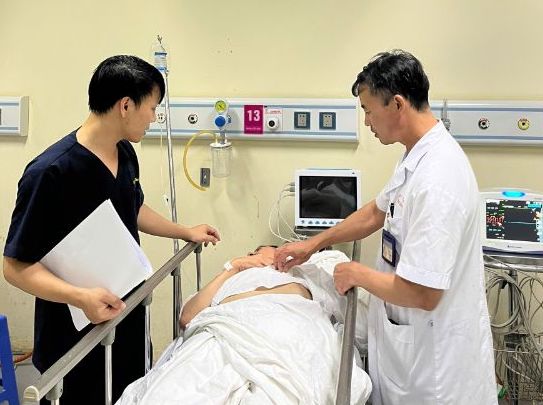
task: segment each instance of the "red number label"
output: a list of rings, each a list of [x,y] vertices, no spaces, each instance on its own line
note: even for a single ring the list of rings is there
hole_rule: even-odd
[[[244,130],[245,134],[263,134],[263,105],[244,105]]]

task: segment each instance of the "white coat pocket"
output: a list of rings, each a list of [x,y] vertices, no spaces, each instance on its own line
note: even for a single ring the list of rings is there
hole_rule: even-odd
[[[386,316],[382,316],[383,328],[382,344],[377,345],[380,373],[393,382],[397,387],[404,388],[408,385],[413,364],[414,352],[414,329],[412,325],[396,325],[390,322]]]
[[[387,230],[391,233],[397,238],[400,238],[403,233],[403,223],[402,219],[400,215],[402,213],[399,213],[393,217],[388,219],[388,228]]]

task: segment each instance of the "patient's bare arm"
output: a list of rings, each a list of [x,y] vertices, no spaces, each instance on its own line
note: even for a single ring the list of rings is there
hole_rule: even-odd
[[[224,283],[229,278],[246,269],[254,267],[264,267],[272,264],[273,258],[259,254],[245,256],[236,258],[230,261],[233,267],[230,271],[224,270],[219,274],[184,305],[180,319],[180,327],[184,330],[187,324],[200,312],[204,309],[210,306],[213,297]]]

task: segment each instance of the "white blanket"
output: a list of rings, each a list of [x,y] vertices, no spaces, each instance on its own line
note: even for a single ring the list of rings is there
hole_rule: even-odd
[[[337,264],[350,261],[349,259],[343,252],[335,250],[326,250],[312,255],[308,261],[291,269],[291,275],[303,278],[311,291],[314,300],[320,303],[325,313],[335,319],[340,325],[340,330],[344,322],[344,316],[347,304],[347,300],[345,296],[340,296],[336,291],[333,278],[334,269]],[[367,343],[368,339],[367,330],[367,316],[369,301],[369,293],[362,288],[358,288],[355,336],[355,343],[358,349],[365,354],[367,351]]]
[[[284,405],[293,404],[334,404],[340,353],[340,336],[329,321],[330,303],[335,299],[333,292],[329,292],[329,301],[324,305],[322,300],[312,301],[296,295],[279,294],[259,295],[207,308],[197,315],[188,326],[184,336],[185,343],[174,342],[165,352],[157,364],[148,375],[127,387],[117,405],[140,404],[158,405],[177,404],[189,405],[224,404]],[[351,404],[364,404],[371,393],[371,383],[368,374],[353,364]]]

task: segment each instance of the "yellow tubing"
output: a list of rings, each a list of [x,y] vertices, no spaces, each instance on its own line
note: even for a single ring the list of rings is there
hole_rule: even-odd
[[[190,184],[196,188],[201,191],[206,191],[207,189],[198,185],[198,184],[194,182],[190,175],[188,171],[187,164],[187,158],[188,150],[190,146],[197,136],[202,135],[210,135],[214,137],[217,142],[217,135],[210,131],[198,131],[192,136],[185,146],[183,156],[183,166],[185,175]]]

